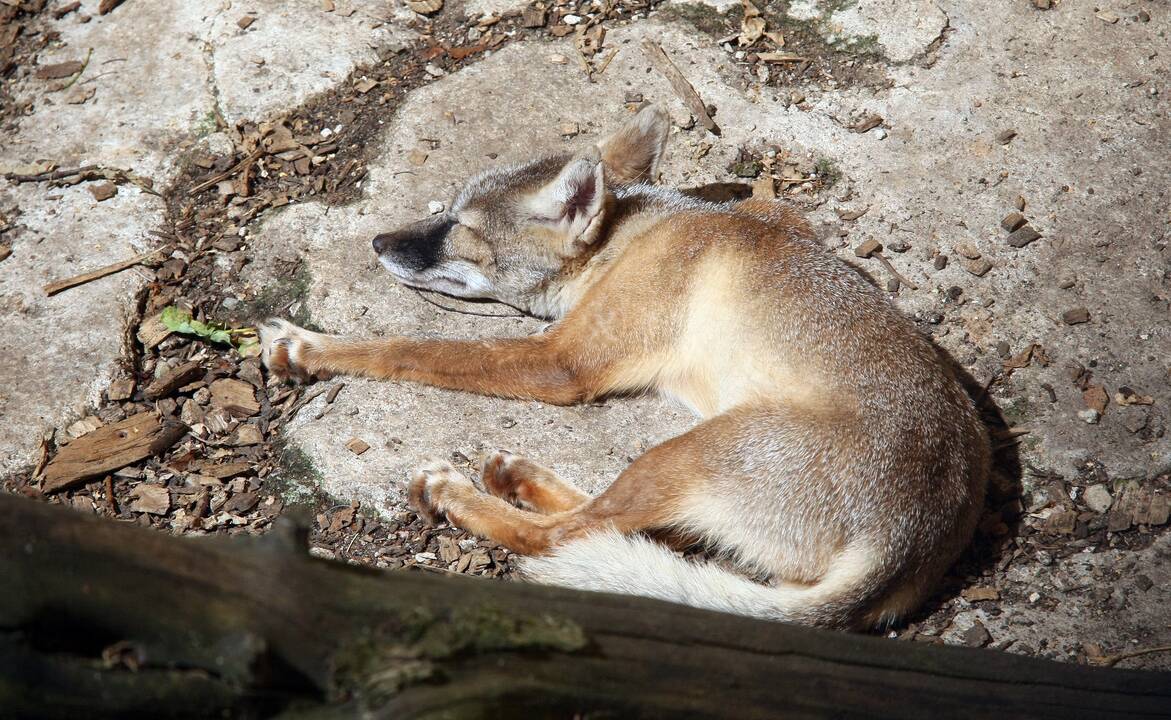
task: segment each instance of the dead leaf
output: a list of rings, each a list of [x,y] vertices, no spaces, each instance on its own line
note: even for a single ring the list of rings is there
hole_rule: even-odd
[[[1152,405],[1154,401],[1152,396],[1141,395],[1128,386],[1120,386],[1114,397],[1116,404],[1121,406],[1132,405]]]
[[[368,78],[363,78],[354,83],[355,90],[364,95],[374,88],[378,86],[379,82]]]
[[[407,158],[409,164],[418,167],[424,165],[428,157],[427,153],[417,149],[408,153]]]
[[[1031,344],[1017,355],[1015,355],[1004,361],[1003,366],[1004,370],[1020,369],[1028,367],[1031,363],[1034,351],[1041,346],[1037,344]]]
[[[753,44],[763,36],[766,28],[766,24],[763,18],[746,16],[742,21],[741,28],[737,41],[740,46],[748,46]]]
[[[169,491],[164,486],[144,483],[137,486],[130,491],[129,495],[132,500],[129,506],[130,511],[158,515],[164,515],[169,511],[171,504]]]

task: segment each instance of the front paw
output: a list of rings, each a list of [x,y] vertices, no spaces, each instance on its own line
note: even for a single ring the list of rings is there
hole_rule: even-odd
[[[321,335],[304,329],[284,320],[273,318],[260,325],[259,329],[262,361],[272,375],[281,380],[292,380],[297,382],[306,383],[316,380],[324,380],[330,378],[330,373],[320,370],[311,370],[309,363],[311,356],[319,352]]]
[[[474,485],[448,462],[440,459],[431,459],[420,467],[413,473],[409,487],[409,505],[425,520],[431,524],[438,524],[443,516],[451,510],[449,502],[453,495],[459,492],[475,491]]]

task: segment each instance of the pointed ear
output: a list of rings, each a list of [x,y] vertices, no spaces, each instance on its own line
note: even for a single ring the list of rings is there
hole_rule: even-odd
[[[598,231],[605,198],[604,174],[602,163],[595,152],[588,155],[574,158],[563,168],[557,177],[538,192],[530,201],[530,207],[537,219],[549,224],[566,237],[567,248],[577,244],[591,244]]]
[[[670,122],[666,112],[658,105],[647,105],[618,130],[599,143],[598,147],[609,176],[617,183],[654,182],[657,176],[657,167],[665,148]]]

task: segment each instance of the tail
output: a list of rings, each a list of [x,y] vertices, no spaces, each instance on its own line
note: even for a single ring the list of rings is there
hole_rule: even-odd
[[[702,564],[683,559],[667,548],[642,536],[629,536],[610,530],[588,535],[557,547],[550,555],[523,559],[521,570],[527,578],[541,583],[587,590],[644,596],[706,609],[772,620],[833,627],[847,627],[857,624],[858,617],[878,586],[867,553],[859,549],[848,549],[841,554],[826,575],[814,585],[766,586],[712,564]]]

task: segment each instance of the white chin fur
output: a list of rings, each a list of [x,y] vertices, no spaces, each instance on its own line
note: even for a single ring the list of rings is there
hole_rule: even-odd
[[[380,256],[379,260],[388,271],[398,280],[408,286],[440,292],[454,296],[470,298],[482,298],[491,297],[492,284],[475,266],[468,262],[456,260],[448,260],[419,272],[406,268],[393,259]]]

